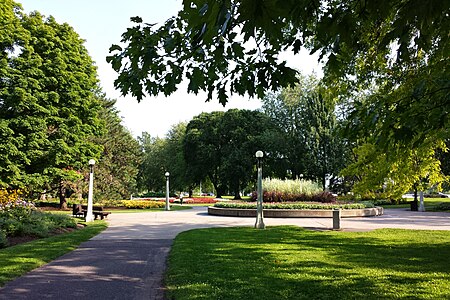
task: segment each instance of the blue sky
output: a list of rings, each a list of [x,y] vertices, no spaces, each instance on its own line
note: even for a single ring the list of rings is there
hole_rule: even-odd
[[[233,97],[224,109],[216,100],[205,104],[205,94],[194,95],[186,93],[186,85],[180,87],[178,91],[167,98],[163,96],[153,97],[148,97],[139,103],[130,96],[121,96],[119,92],[114,89],[113,82],[117,75],[105,61],[110,46],[115,43],[119,43],[121,34],[130,26],[130,17],[141,16],[146,23],[161,23],[178,12],[182,6],[182,0],[89,0],[15,0],[21,3],[26,13],[35,10],[46,16],[52,15],[60,23],[66,22],[72,26],[82,39],[86,41],[85,45],[98,68],[99,77],[103,90],[109,98],[117,99],[117,107],[123,120],[124,125],[131,131],[134,136],[138,136],[145,131],[154,136],[162,137],[167,133],[171,126],[182,121],[188,121],[202,112],[208,112],[233,108],[257,109],[261,105],[259,100],[239,97]],[[288,62],[305,73],[320,72],[314,58],[309,58],[305,52],[298,56],[286,55]]]

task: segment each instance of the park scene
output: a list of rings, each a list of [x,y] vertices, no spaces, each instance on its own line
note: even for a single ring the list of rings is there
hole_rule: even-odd
[[[334,1],[226,0],[132,1],[120,4],[104,0],[68,3],[59,1],[1,0],[0,5],[0,299],[450,299],[450,17],[450,2],[426,0]]]

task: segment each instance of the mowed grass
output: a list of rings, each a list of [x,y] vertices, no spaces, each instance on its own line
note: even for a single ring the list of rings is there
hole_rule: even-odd
[[[436,206],[441,203],[446,203],[450,202],[450,198],[424,198],[424,203],[426,211],[427,210],[433,211],[435,207]],[[410,208],[410,203],[405,203],[407,204],[387,205],[381,205],[385,208]],[[412,202],[415,199],[411,198],[406,198],[406,201]]]
[[[2,249],[0,249],[0,286],[2,286],[7,282],[55,259],[60,256],[77,248],[78,245],[96,235],[107,227],[106,221],[95,221],[94,223],[90,223],[87,227],[67,233],[33,241]]]
[[[168,289],[167,299],[244,299],[248,300],[257,299],[450,299],[450,231],[421,231],[386,229],[369,232],[315,232],[296,227],[270,227],[265,230],[256,230],[252,228],[220,228],[192,230],[178,235],[170,252],[166,277],[166,285]]]

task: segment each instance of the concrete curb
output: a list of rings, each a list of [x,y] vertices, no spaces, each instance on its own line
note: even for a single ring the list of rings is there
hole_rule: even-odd
[[[264,217],[271,218],[333,218],[333,210],[308,210],[274,209],[264,209]],[[226,208],[208,207],[208,214],[218,216],[241,217],[256,217],[256,209],[242,209]],[[356,209],[341,209],[341,218],[361,217],[379,216],[384,214],[384,209],[381,207],[374,207],[376,208]]]

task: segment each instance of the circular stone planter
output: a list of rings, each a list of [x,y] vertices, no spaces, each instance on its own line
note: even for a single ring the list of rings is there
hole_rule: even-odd
[[[333,210],[312,210],[278,209],[264,209],[264,217],[273,218],[332,218]],[[256,209],[244,209],[226,208],[208,207],[208,214],[219,216],[242,217],[256,217]],[[383,215],[384,211],[382,207],[374,207],[376,208],[354,209],[341,209],[341,218],[377,216]]]

